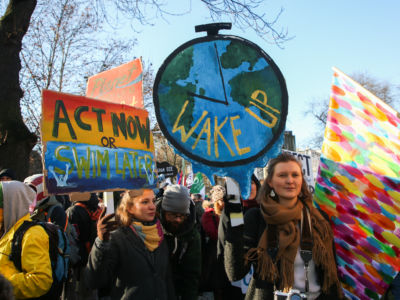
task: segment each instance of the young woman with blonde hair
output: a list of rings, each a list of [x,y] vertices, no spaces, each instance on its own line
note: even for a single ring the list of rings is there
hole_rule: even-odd
[[[287,294],[297,292],[301,298],[314,299],[341,299],[343,295],[338,277],[335,256],[333,234],[327,216],[313,207],[311,195],[303,176],[301,163],[292,155],[283,153],[270,161],[268,165],[268,175],[258,196],[261,208],[253,208],[247,211],[244,218],[244,226],[234,227],[229,227],[225,242],[225,269],[230,280],[241,278],[248,273],[252,264],[254,270],[245,299],[274,299],[274,294],[280,299],[287,299]]]
[[[87,278],[92,288],[109,287],[111,299],[175,299],[169,268],[169,255],[160,222],[156,217],[155,196],[151,189],[125,191],[115,215],[117,221],[113,220],[114,214],[105,215],[106,209],[103,210],[97,225],[98,236],[90,254],[87,269]]]

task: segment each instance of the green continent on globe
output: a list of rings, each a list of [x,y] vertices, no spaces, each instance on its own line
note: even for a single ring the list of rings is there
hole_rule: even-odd
[[[282,104],[281,102],[282,96],[279,82],[271,67],[267,67],[261,70],[252,72],[241,72],[230,80],[229,84],[231,88],[231,92],[230,96],[232,100],[243,106],[244,108],[253,106],[250,102],[252,93],[258,90],[266,93],[267,97],[267,104],[280,112],[282,111]],[[261,110],[260,111],[260,117],[267,121],[271,118]],[[265,100],[260,93],[257,99],[263,103]],[[271,129],[275,133],[279,126],[275,126]],[[277,124],[279,124],[280,114],[275,114],[278,118]]]
[[[243,62],[247,62],[250,64],[249,68],[250,72],[260,58],[260,53],[251,47],[242,42],[235,41],[231,41],[231,43],[227,47],[225,52],[220,56],[221,62],[221,66],[226,69],[234,69],[239,67]]]
[[[179,124],[184,126],[185,128],[189,128],[193,120],[193,112],[194,104],[193,97],[188,95],[188,91],[194,93],[196,90],[196,86],[190,83],[188,83],[184,86],[177,84],[178,81],[187,79],[190,75],[190,71],[193,65],[193,47],[189,47],[173,58],[166,68],[160,81],[158,93],[159,99],[160,111],[163,111],[169,119],[171,125],[173,125],[178,117],[186,100],[189,100],[189,102]],[[173,99],[173,104],[171,100],[171,99]]]

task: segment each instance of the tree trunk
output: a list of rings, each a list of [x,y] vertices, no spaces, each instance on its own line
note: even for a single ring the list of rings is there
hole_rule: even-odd
[[[20,181],[28,175],[29,161],[29,155],[37,140],[37,136],[29,131],[23,121],[20,106],[20,100],[23,95],[19,80],[19,74],[21,67],[21,63],[19,55],[22,47],[22,40],[27,31],[30,23],[30,19],[37,3],[37,0],[10,0],[6,11],[0,22],[0,124],[0,168],[12,168]]]

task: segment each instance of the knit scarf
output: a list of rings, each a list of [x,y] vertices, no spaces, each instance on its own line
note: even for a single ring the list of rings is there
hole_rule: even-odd
[[[267,227],[264,231],[260,239],[257,247],[249,249],[245,256],[246,263],[253,261],[257,261],[257,271],[261,279],[266,280],[272,283],[279,283],[278,288],[283,290],[293,288],[294,280],[294,262],[300,243],[300,229],[298,225],[302,215],[303,203],[299,200],[294,207],[289,208],[281,205],[268,196],[261,204],[261,212],[266,224],[273,224],[277,226],[277,232],[279,239],[279,248],[274,262],[268,252]],[[322,292],[327,293],[332,284],[337,286],[339,295],[342,294],[338,278],[334,254],[332,247],[333,240],[333,236],[330,225],[312,205],[311,197],[304,200],[310,210],[311,224],[311,230],[313,242],[312,257],[315,265],[321,267],[323,271],[323,279]]]
[[[131,228],[143,241],[147,249],[152,252],[153,251],[158,248],[162,241],[163,241],[164,235],[162,229],[161,224],[159,220],[155,220],[157,221],[154,224],[150,225],[145,225],[141,222],[135,221],[132,222]]]

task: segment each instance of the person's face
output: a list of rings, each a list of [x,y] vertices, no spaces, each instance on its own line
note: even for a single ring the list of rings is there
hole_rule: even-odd
[[[255,199],[257,192],[257,187],[256,185],[252,180],[251,185],[251,190],[250,194],[249,199]]]
[[[1,178],[0,176],[0,181],[12,181],[12,178],[8,176],[2,176]]]
[[[193,202],[197,202],[202,201],[201,197],[195,194],[193,194],[192,193],[191,198],[193,201]]]
[[[128,210],[129,213],[133,215],[134,218],[140,221],[145,222],[149,222],[154,220],[156,211],[155,200],[155,196],[153,191],[149,190],[145,190],[143,194],[135,199],[134,198],[133,206],[131,206]]]
[[[275,192],[279,197],[279,202],[285,205],[285,204],[289,205],[293,204],[297,201],[297,197],[300,193],[302,184],[302,173],[299,165],[296,162],[291,161],[287,162],[281,162],[276,165],[274,171],[273,175],[271,179],[268,183],[273,188]]]
[[[179,213],[169,212],[171,211],[166,211],[165,214],[165,219],[168,224],[169,229],[173,232],[177,232],[186,220],[188,216],[189,215]]]

